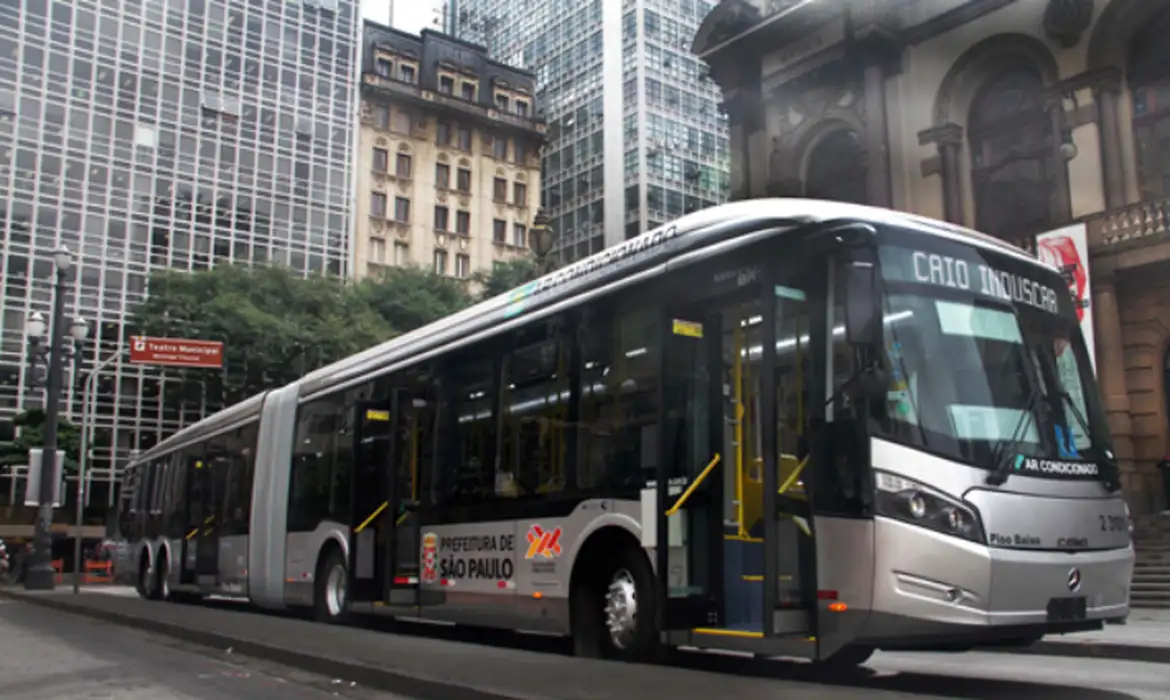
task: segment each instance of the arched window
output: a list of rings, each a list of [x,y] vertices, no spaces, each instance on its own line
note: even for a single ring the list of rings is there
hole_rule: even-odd
[[[982,87],[972,104],[968,125],[975,199],[976,225],[980,230],[1013,241],[1051,228],[1051,202],[1057,190],[1057,171],[1053,166],[1053,138],[1051,122],[1045,110],[1044,83],[1039,73],[1031,67],[1018,67],[999,74]]]
[[[1146,24],[1132,41],[1127,71],[1127,81],[1133,98],[1133,119],[1139,185],[1143,201],[1170,197],[1170,54],[1165,45],[1170,32],[1170,11],[1163,11],[1153,21]]]
[[[824,136],[814,147],[809,157],[806,175],[806,196],[812,198],[862,204],[867,203],[867,192],[865,162],[858,132],[848,129],[841,129]]]

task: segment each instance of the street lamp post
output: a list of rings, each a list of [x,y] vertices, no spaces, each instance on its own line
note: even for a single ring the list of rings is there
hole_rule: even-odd
[[[529,231],[529,245],[538,260],[538,265],[542,274],[549,272],[549,256],[555,244],[555,232],[550,226],[548,217],[544,214],[543,210],[538,210],[534,216]]]
[[[35,522],[33,547],[24,581],[27,590],[50,590],[54,588],[55,573],[52,564],[52,544],[50,530],[53,510],[54,488],[60,475],[56,473],[56,457],[58,437],[58,427],[65,358],[70,357],[76,362],[80,357],[77,346],[88,334],[88,325],[80,318],[74,319],[69,329],[70,343],[65,340],[65,293],[74,262],[73,254],[62,246],[53,253],[56,275],[51,323],[46,326],[43,316],[38,312],[31,315],[26,327],[30,349],[30,368],[35,381],[39,363],[48,365],[45,380],[45,417],[43,429],[43,456],[37,514]]]

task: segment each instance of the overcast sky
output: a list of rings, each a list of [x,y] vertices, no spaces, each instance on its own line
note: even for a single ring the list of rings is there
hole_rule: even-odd
[[[363,17],[385,24],[389,16],[389,8],[392,1],[394,5],[394,19],[393,26],[398,29],[416,34],[425,28],[441,29],[434,21],[438,15],[436,11],[442,4],[442,0],[361,0]]]

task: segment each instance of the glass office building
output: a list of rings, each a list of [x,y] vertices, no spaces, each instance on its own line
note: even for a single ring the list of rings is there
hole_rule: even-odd
[[[690,43],[703,18],[714,5],[714,0],[552,0],[540,4],[524,0],[458,0],[447,5],[448,32],[488,47],[492,57],[536,73],[539,99],[545,105],[550,141],[543,163],[543,202],[559,237],[561,260],[573,261],[650,229],[673,218],[726,200],[729,182],[727,118],[718,111],[719,89],[706,76],[705,66],[690,52]]]
[[[356,77],[360,20],[356,0],[8,0],[0,4],[0,378],[0,420],[41,403],[41,389],[31,386],[24,335],[25,320],[34,310],[49,316],[53,284],[52,251],[63,244],[79,257],[67,313],[91,320],[97,340],[84,348],[87,367],[112,353],[124,335],[123,321],[144,296],[150,271],[162,268],[197,270],[222,260],[247,264],[276,261],[307,273],[348,274]],[[205,397],[187,394],[175,375],[118,362],[102,375],[96,401],[93,499],[112,503],[115,472],[134,449],[144,449],[214,408]],[[81,389],[68,390],[64,409],[75,424],[80,421]],[[6,503],[15,489],[13,479],[4,479],[0,500]]]

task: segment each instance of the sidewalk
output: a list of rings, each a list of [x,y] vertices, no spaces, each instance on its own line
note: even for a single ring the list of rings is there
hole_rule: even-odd
[[[1066,635],[1052,635],[1022,652],[1046,655],[1104,658],[1162,663],[1170,663],[1170,610],[1153,609],[1133,609],[1126,625],[1107,625],[1101,631]]]

